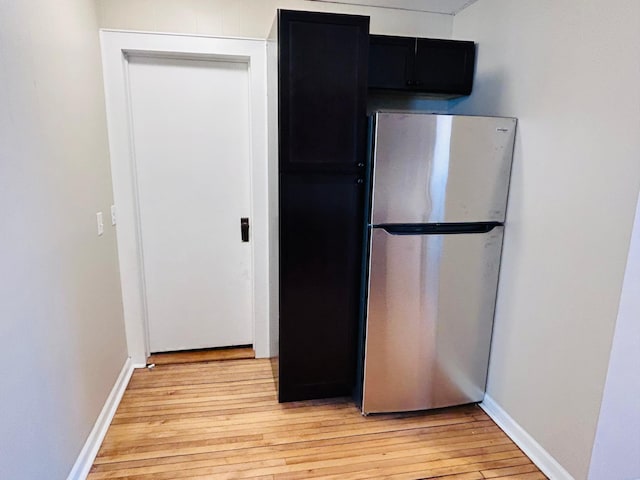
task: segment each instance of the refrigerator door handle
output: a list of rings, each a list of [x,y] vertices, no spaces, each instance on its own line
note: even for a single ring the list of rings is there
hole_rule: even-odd
[[[382,229],[390,235],[431,235],[454,234],[480,234],[489,232],[502,224],[498,222],[479,222],[475,223],[445,223],[423,224],[389,224],[373,225],[374,228]]]

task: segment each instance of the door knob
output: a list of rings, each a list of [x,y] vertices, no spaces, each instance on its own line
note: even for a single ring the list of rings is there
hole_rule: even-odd
[[[240,219],[241,227],[241,238],[242,242],[249,242],[249,218],[247,217],[243,217]]]

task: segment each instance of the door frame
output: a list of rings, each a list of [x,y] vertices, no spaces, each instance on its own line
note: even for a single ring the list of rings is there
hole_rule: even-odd
[[[114,201],[117,208],[117,239],[125,326],[129,356],[136,367],[144,367],[149,354],[147,310],[137,194],[137,185],[130,110],[128,70],[128,55],[167,58],[184,58],[241,62],[248,64],[249,86],[251,250],[252,284],[252,318],[254,346],[257,358],[271,357],[269,323],[270,301],[269,276],[269,194],[268,190],[267,135],[266,42],[262,40],[159,33],[137,32],[102,29],[100,33]]]

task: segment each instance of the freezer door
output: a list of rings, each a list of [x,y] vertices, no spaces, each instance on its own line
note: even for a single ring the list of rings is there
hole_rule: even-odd
[[[479,117],[421,114],[377,113],[375,121],[374,169],[372,224],[411,223],[504,221],[511,168],[516,120],[511,118]]]
[[[381,228],[372,228],[367,320],[366,325],[364,381],[362,410],[367,413],[409,411],[443,407],[481,401],[484,395],[503,233],[503,227],[497,226],[487,233],[430,235],[393,235]]]

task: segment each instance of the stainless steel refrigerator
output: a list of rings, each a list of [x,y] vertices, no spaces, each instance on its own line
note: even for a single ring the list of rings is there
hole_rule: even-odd
[[[367,235],[368,263],[364,304],[364,363],[362,413],[410,411],[443,407],[481,401],[484,397],[512,158],[516,120],[509,118],[393,113],[376,113],[373,118],[373,170],[370,177],[371,197]]]

